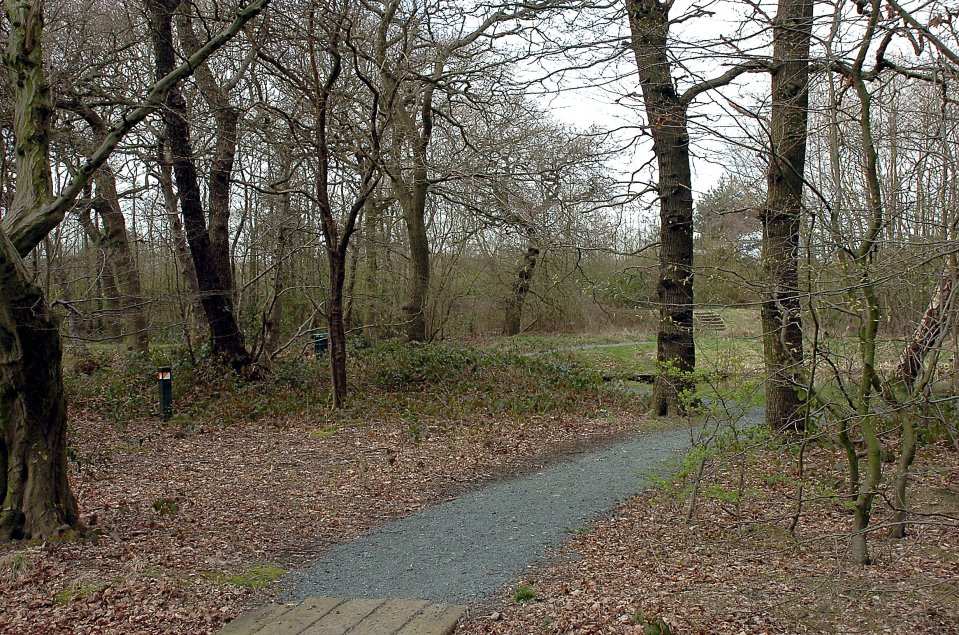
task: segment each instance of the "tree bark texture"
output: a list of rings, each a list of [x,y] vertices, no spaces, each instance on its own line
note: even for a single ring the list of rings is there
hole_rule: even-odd
[[[417,148],[414,154],[413,182],[410,187],[394,181],[394,191],[400,201],[406,227],[410,254],[410,277],[407,300],[403,307],[407,322],[407,340],[425,342],[429,337],[427,325],[426,307],[430,284],[430,257],[426,218],[426,210],[428,191],[427,149],[432,128],[431,116],[424,113],[424,119],[429,121],[429,127],[424,121],[424,129],[414,141]]]
[[[22,259],[35,245],[19,250],[4,232],[0,230],[0,427],[0,490],[4,499],[0,508],[0,539],[46,537],[54,534],[62,527],[75,527],[78,523],[78,508],[67,479],[67,433],[66,404],[61,367],[61,346],[58,324],[48,308],[40,288],[33,284]],[[43,19],[42,4],[24,0],[7,0],[4,5],[9,30],[4,58],[13,94],[15,147],[18,173],[12,215],[27,215],[51,198],[52,187],[49,166],[50,120],[54,105],[43,72],[42,37]]]
[[[163,116],[171,151],[174,177],[177,185],[185,231],[195,269],[204,312],[209,327],[212,351],[238,372],[243,372],[252,362],[236,319],[232,294],[221,278],[212,246],[203,209],[186,112],[186,103],[178,86],[168,92]],[[150,11],[150,28],[156,57],[157,77],[163,77],[174,68],[176,57],[173,38],[172,19],[179,4],[178,0],[148,0],[147,5]]]
[[[32,283],[15,248],[6,236],[0,234],[0,289],[0,416],[4,432],[0,441],[0,489],[4,494],[0,517],[0,540],[50,537],[63,527],[75,527],[78,523],[78,508],[67,479],[67,413],[61,367],[62,354],[58,322],[50,312],[40,289]]]
[[[676,91],[667,55],[668,17],[669,4],[653,0],[628,0],[628,7],[632,41],[658,168],[658,191],[660,202],[660,266],[657,292],[660,308],[657,342],[657,360],[660,370],[655,379],[652,410],[659,416],[682,413],[683,407],[680,395],[693,385],[687,374],[695,370],[695,350],[693,338],[693,207],[687,119],[687,104]]]
[[[775,430],[800,429],[804,419],[802,412],[804,401],[799,392],[803,385],[803,350],[800,293],[798,278],[799,240],[803,209],[802,196],[805,164],[808,108],[809,55],[813,10],[811,0],[780,0],[774,30],[769,164],[767,171],[767,198],[760,218],[763,230],[762,249],[762,267],[768,289],[761,308],[764,354],[767,376],[765,384],[767,426]]]

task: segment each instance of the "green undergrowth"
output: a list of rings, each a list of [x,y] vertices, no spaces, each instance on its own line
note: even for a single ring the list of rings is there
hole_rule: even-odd
[[[486,414],[516,416],[556,412],[591,414],[604,407],[635,406],[636,397],[609,389],[598,370],[571,360],[528,357],[507,352],[459,345],[423,345],[390,342],[349,351],[350,393],[346,408],[335,416],[343,421],[427,417],[454,419]],[[65,377],[71,408],[119,424],[159,416],[157,366],[172,366],[175,415],[170,424],[183,429],[202,425],[224,425],[264,419],[277,421],[328,413],[331,400],[328,360],[309,357],[280,359],[257,380],[245,380],[208,357],[193,361],[185,353],[163,349],[148,355],[126,351],[70,350],[65,361]]]

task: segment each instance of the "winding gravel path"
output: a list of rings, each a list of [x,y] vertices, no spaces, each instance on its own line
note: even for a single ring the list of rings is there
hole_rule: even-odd
[[[693,431],[683,428],[655,433],[584,454],[529,475],[495,483],[412,516],[385,524],[350,543],[335,546],[316,562],[293,576],[289,599],[298,600],[313,596],[335,596],[381,598],[413,598],[464,605],[482,600],[504,586],[512,583],[531,563],[543,557],[547,548],[559,545],[569,533],[584,526],[591,518],[609,511],[618,502],[649,487],[652,477],[668,474],[672,458],[691,446]],[[762,413],[750,412],[747,419],[753,420]]]

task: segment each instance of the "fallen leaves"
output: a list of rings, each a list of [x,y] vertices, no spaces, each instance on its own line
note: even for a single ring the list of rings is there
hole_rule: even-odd
[[[153,421],[140,421],[120,428],[81,412],[72,416],[71,432],[77,459],[71,462],[71,479],[87,529],[86,537],[72,541],[3,545],[0,552],[0,631],[28,635],[104,633],[212,633],[247,608],[265,600],[271,589],[258,590],[263,579],[276,577],[278,567],[290,569],[309,561],[334,542],[348,540],[387,520],[413,513],[496,476],[533,469],[568,451],[622,436],[636,421],[624,412],[617,419],[544,416],[517,418],[481,416],[467,421],[422,420],[422,441],[414,443],[404,421],[371,420],[359,425],[342,425],[322,418],[202,428],[201,432],[185,435],[166,430]]]
[[[646,620],[661,619],[677,634],[754,635],[780,633],[924,633],[942,635],[959,633],[959,537],[954,521],[918,522],[905,540],[886,540],[888,510],[877,510],[871,542],[875,563],[867,568],[850,564],[847,551],[851,516],[831,496],[815,497],[806,503],[795,541],[786,529],[795,505],[793,479],[769,479],[768,474],[781,474],[791,462],[786,451],[772,452],[748,461],[744,466],[745,496],[731,517],[728,503],[718,498],[700,500],[693,525],[684,523],[686,498],[665,491],[651,492],[626,501],[611,517],[596,522],[589,531],[575,538],[551,560],[534,569],[522,582],[536,587],[538,602],[519,605],[506,593],[491,606],[478,608],[476,617],[456,632],[463,635],[548,633],[583,634],[607,633],[642,634]],[[928,449],[917,464],[911,491],[917,511],[929,511],[949,496],[935,498],[936,487],[952,493],[954,504],[959,498],[959,457],[953,449],[942,446]],[[810,483],[827,483],[840,457],[824,450],[815,450],[809,458]],[[739,472],[715,464],[712,479],[726,488],[738,487]]]

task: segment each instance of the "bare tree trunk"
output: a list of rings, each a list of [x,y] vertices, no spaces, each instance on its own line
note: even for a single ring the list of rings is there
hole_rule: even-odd
[[[212,249],[210,236],[204,216],[197,174],[186,116],[186,104],[178,87],[174,87],[168,92],[163,117],[169,139],[175,180],[178,188],[186,235],[197,275],[197,280],[206,319],[209,326],[212,351],[238,372],[244,372],[252,363],[236,318],[230,289],[224,285]],[[157,76],[162,77],[174,68],[176,56],[173,40],[172,18],[179,4],[179,0],[148,0],[151,32],[156,58]]]
[[[366,337],[374,341],[381,338],[383,331],[381,318],[390,312],[382,306],[387,302],[384,290],[387,286],[381,278],[380,251],[382,242],[390,239],[384,225],[384,214],[389,208],[389,200],[378,200],[371,196],[364,211],[365,265],[364,285],[367,298],[363,305],[363,318]]]
[[[915,458],[918,440],[911,414],[907,412],[900,418],[902,422],[902,445],[894,485],[894,502],[895,510],[893,520],[894,525],[889,535],[894,538],[903,538],[906,534],[906,521],[908,516],[907,501],[907,493],[910,468]]]
[[[948,330],[953,316],[954,294],[954,275],[949,266],[942,275],[930,301],[912,337],[905,347],[901,354],[893,374],[910,389],[922,369],[926,355],[940,343],[942,337]]]
[[[536,246],[529,245],[523,258],[523,262],[518,273],[518,279],[513,286],[512,293],[508,300],[505,308],[503,334],[509,336],[513,336],[521,333],[522,313],[523,307],[530,288],[533,275],[540,251]]]
[[[657,361],[660,367],[654,386],[652,410],[658,416],[681,413],[683,407],[679,396],[692,385],[688,375],[695,367],[695,350],[693,338],[693,215],[692,184],[686,114],[688,104],[676,92],[667,55],[668,13],[671,4],[650,0],[630,0],[628,4],[632,40],[658,167],[658,190],[660,201],[660,269],[657,290],[660,312],[657,340]]]
[[[410,255],[410,277],[406,302],[403,307],[407,322],[406,329],[408,341],[424,341],[428,340],[426,312],[426,306],[430,284],[430,263],[429,242],[425,219],[427,194],[425,158],[421,171],[418,165],[416,181],[412,195],[398,195],[401,205],[406,226]]]
[[[327,324],[329,335],[329,353],[330,365],[333,388],[333,408],[344,407],[348,389],[346,367],[347,358],[346,353],[346,341],[343,304],[343,294],[345,279],[346,254],[329,252],[330,286],[328,297]]]
[[[136,350],[145,351],[149,349],[149,333],[148,324],[138,268],[131,249],[126,230],[125,221],[116,196],[115,184],[110,179],[102,178],[97,181],[108,181],[112,188],[106,189],[97,184],[98,198],[95,202],[95,207],[104,224],[101,241],[113,272],[114,279],[121,283],[117,286],[122,288],[120,303],[130,322],[129,336]]]
[[[50,312],[39,288],[32,284],[13,245],[0,233],[0,383],[0,412],[2,416],[3,433],[0,439],[0,492],[4,493],[0,516],[0,540],[52,536],[62,527],[75,527],[78,522],[78,507],[67,480],[67,413],[61,367],[62,348],[58,333],[59,324]]]
[[[272,297],[264,324],[264,351],[270,359],[279,348],[282,322],[284,311],[283,295],[289,276],[289,267],[287,261],[290,249],[288,245],[291,230],[290,223],[292,223],[290,193],[283,193],[280,205],[280,218],[278,222],[276,243],[274,253],[274,264]]]
[[[242,114],[241,110],[230,103],[228,89],[219,85],[207,64],[196,68],[194,77],[205,99],[210,106],[215,122],[215,144],[209,179],[209,230],[212,260],[225,290],[231,294],[236,302],[236,289],[233,272],[229,223],[230,219],[230,190],[238,136],[238,125]],[[182,11],[178,23],[178,32],[188,54],[193,55],[202,45],[193,28],[192,18],[188,11]]]
[[[345,5],[341,12],[332,18],[325,51],[329,59],[328,72],[325,78],[314,75],[317,89],[313,103],[316,121],[313,131],[319,169],[316,175],[316,198],[320,214],[330,276],[327,313],[327,323],[329,334],[329,354],[333,393],[333,408],[344,406],[348,391],[346,361],[346,331],[344,321],[344,291],[347,261],[351,241],[361,214],[379,181],[377,162],[372,160],[362,162],[358,190],[352,203],[339,221],[333,207],[330,192],[331,177],[331,147],[327,127],[332,108],[331,99],[343,67],[341,45],[350,22]],[[374,98],[370,119],[370,151],[373,156],[379,155],[379,132],[376,128],[378,114],[377,103]],[[311,66],[315,69],[320,68],[316,47],[311,46]]]
[[[24,249],[20,253],[6,233],[0,229],[0,448],[0,490],[3,500],[0,509],[0,539],[48,537],[64,526],[75,527],[78,523],[78,506],[67,479],[67,414],[61,366],[62,351],[58,324],[49,310],[40,288],[33,284],[22,260],[47,232],[40,232],[36,241],[24,240]],[[16,222],[23,219],[53,197],[49,161],[50,122],[54,106],[43,70],[42,38],[43,24],[42,3],[5,1],[4,6],[8,28],[4,61],[12,90],[13,122],[17,168],[16,190],[10,214]]]
[[[767,173],[767,198],[761,217],[763,231],[762,264],[765,278],[770,286],[761,309],[764,352],[767,377],[765,384],[767,425],[774,430],[801,429],[804,419],[802,412],[804,401],[799,392],[803,385],[803,351],[800,294],[798,278],[799,235],[803,210],[802,197],[805,163],[808,96],[809,52],[813,13],[812,0],[780,0],[774,30],[769,163]]]
[[[122,212],[116,186],[116,176],[107,162],[94,175],[97,196],[93,207],[103,222],[103,229],[98,241],[105,251],[115,280],[119,281],[120,301],[129,321],[130,341],[137,350],[144,351],[149,349],[149,329],[139,270],[129,240],[125,219]],[[94,146],[99,146],[106,138],[108,131],[106,123],[92,108],[78,101],[70,101],[62,104],[67,108],[76,112],[87,122],[93,133]]]
[[[96,251],[96,261],[97,279],[100,291],[100,309],[96,315],[96,328],[113,341],[121,338],[122,332],[119,317],[122,313],[120,296],[110,255],[104,245],[104,235],[96,225],[89,215],[89,210],[85,210],[77,216],[81,226]]]
[[[206,321],[205,313],[201,300],[201,295],[194,263],[179,214],[179,203],[174,189],[172,169],[172,159],[168,159],[165,140],[158,140],[158,164],[159,168],[158,177],[167,212],[166,216],[170,226],[176,256],[181,268],[182,276],[193,306],[193,313],[197,326],[201,332],[209,333],[209,326]]]
[[[355,290],[359,257],[359,250],[355,244],[350,247],[349,270],[349,274],[344,291],[346,307],[344,314],[344,322],[345,328],[348,332],[353,329],[354,310],[355,300]]]

